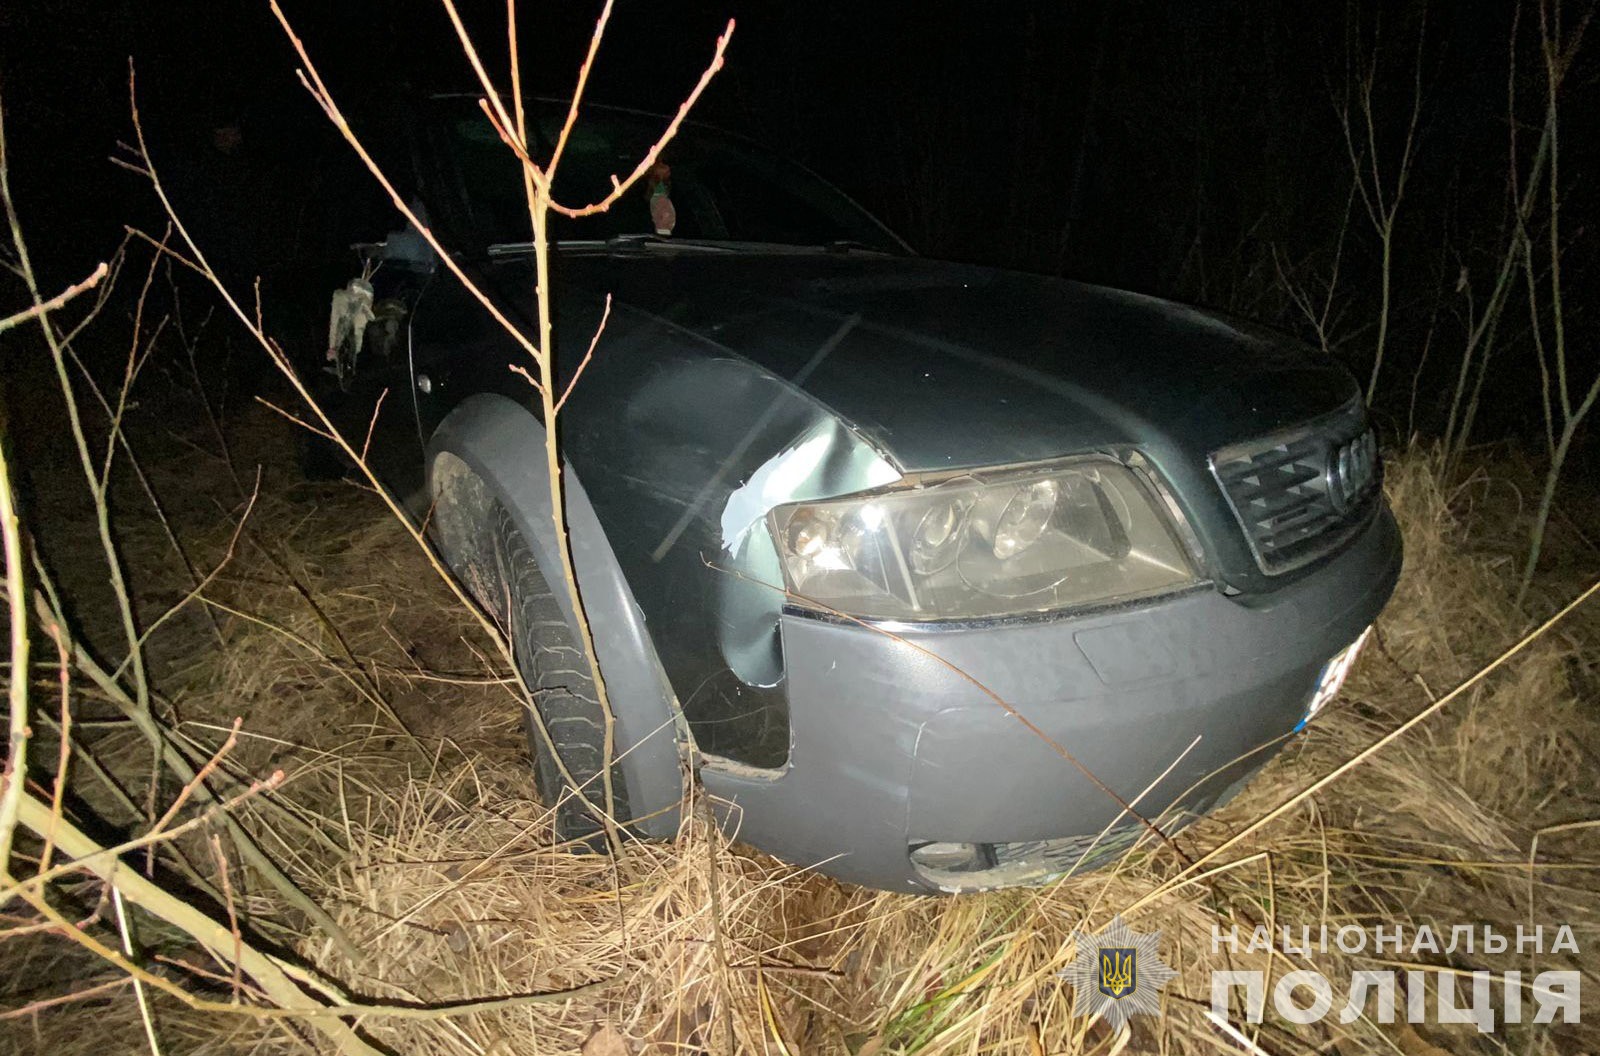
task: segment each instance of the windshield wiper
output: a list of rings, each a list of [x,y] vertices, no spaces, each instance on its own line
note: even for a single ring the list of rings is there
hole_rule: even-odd
[[[848,239],[831,240],[822,247],[826,252],[845,254],[857,252],[886,256],[899,255],[882,247]]]
[[[681,239],[654,234],[633,233],[614,236],[603,243],[609,248],[648,248],[652,247],[696,250],[716,252],[736,252],[737,246],[718,240],[697,239],[685,238]],[[562,245],[571,245],[571,242],[563,242]]]
[[[832,254],[862,253],[877,256],[900,255],[883,247],[848,239],[833,240],[821,245],[721,239],[676,238],[646,233],[626,233],[603,239],[561,239],[552,244],[565,249],[605,251],[665,249],[725,254],[729,253]],[[535,246],[530,242],[492,244],[488,251],[491,256],[517,256],[532,252]]]
[[[554,241],[552,245],[563,248],[605,250],[663,248],[718,253],[731,253],[740,251],[741,244],[697,239],[677,239],[651,234],[639,233],[618,235],[605,239],[562,239]],[[490,256],[516,256],[532,252],[536,247],[530,242],[492,244],[488,250]]]

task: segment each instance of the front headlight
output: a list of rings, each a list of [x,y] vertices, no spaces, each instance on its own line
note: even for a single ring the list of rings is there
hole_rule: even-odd
[[[769,514],[769,527],[783,561],[787,588],[799,599],[862,618],[911,620],[987,618],[1075,607],[1157,593],[1195,582],[1196,574],[1163,503],[1146,477],[1119,462],[1096,457],[1013,471],[977,472],[921,487],[776,507]]]

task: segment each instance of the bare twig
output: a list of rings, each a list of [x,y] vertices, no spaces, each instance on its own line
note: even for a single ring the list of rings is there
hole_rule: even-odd
[[[150,1005],[143,981],[135,975],[132,980],[146,1040],[152,1056],[161,1056],[161,1049]],[[135,954],[132,935],[120,890],[112,885],[111,894],[124,955],[131,960]]]
[[[28,725],[28,688],[29,634],[22,536],[17,516],[8,455],[0,448],[0,531],[3,535],[5,577],[10,639],[10,684],[8,688],[8,752],[5,763],[5,790],[0,796],[0,877],[9,877],[11,846],[27,771],[27,749],[31,732]]]
[[[595,26],[585,57],[580,67],[568,112],[549,159],[544,167],[547,178],[553,183],[559,163],[564,154],[570,134],[575,124],[584,92],[613,8],[613,0],[606,0]],[[515,0],[508,0],[508,19],[513,35],[511,39],[513,62],[519,62],[515,38]],[[522,112],[518,71],[513,69],[513,80],[517,91],[517,128],[524,128],[525,117]]]
[[[1525,226],[1538,202],[1538,194],[1549,162],[1553,138],[1551,114],[1547,112],[1525,183],[1519,175],[1516,104],[1517,40],[1521,4],[1514,5],[1508,44],[1508,184],[1513,206],[1512,229],[1499,261],[1488,299],[1475,321],[1471,315],[1472,286],[1464,270],[1462,285],[1468,298],[1469,332],[1459,365],[1443,441],[1447,475],[1453,471],[1466,451],[1473,429],[1481,391],[1503,311],[1526,240]],[[1478,368],[1477,379],[1469,399],[1466,385],[1475,364]]]
[[[724,63],[725,54],[735,28],[735,21],[731,18],[716,42],[712,59],[657,140],[641,159],[628,177],[620,182],[612,175],[613,188],[606,196],[587,205],[572,207],[550,200],[547,205],[550,210],[570,218],[578,218],[604,212],[619,200],[655,165],[664,149],[676,135],[687,116]],[[573,115],[581,99],[587,67],[586,61],[584,79],[580,79],[572,101]],[[593,47],[597,47],[604,23],[603,19],[597,26]],[[611,4],[608,0],[605,11],[609,12]]]
[[[183,787],[163,815],[151,828],[149,836],[158,836],[176,816],[193,793],[220,764],[224,757],[236,746],[242,718],[235,718],[227,737],[222,745],[188,782]]]
[[[52,298],[35,304],[21,311],[0,319],[0,333],[33,319],[42,317],[62,307],[78,295],[98,285],[109,274],[109,265],[102,261],[90,276],[80,282],[70,286]],[[3,139],[0,139],[0,168],[3,168]]]
[[[1559,0],[1541,0],[1538,6],[1545,89],[1545,135],[1548,141],[1549,177],[1547,184],[1548,323],[1550,330],[1547,359],[1534,265],[1534,245],[1525,228],[1526,215],[1519,213],[1518,224],[1529,302],[1530,322],[1541,374],[1541,396],[1547,437],[1553,441],[1517,594],[1519,604],[1530,589],[1542,555],[1544,538],[1564,465],[1581,425],[1600,396],[1600,371],[1596,371],[1590,385],[1575,405],[1571,384],[1561,266],[1560,204],[1558,95],[1568,66],[1580,43],[1595,8],[1590,7],[1568,41],[1561,37]],[[1547,363],[1554,361],[1554,386]],[[1559,429],[1552,408],[1559,411]]]
[[[383,403],[389,391],[386,387],[380,394],[375,404],[361,450],[361,459],[365,461],[369,453],[372,440],[376,428]]]
[[[1374,39],[1370,58],[1358,64],[1353,77],[1348,68],[1355,42],[1347,43],[1347,67],[1345,96],[1335,107],[1357,193],[1381,246],[1379,321],[1372,369],[1366,389],[1366,401],[1372,402],[1385,355],[1391,312],[1395,224],[1416,157],[1417,133],[1423,101],[1423,48],[1426,36],[1426,16],[1419,31],[1413,69],[1413,88],[1409,118],[1399,157],[1391,163],[1394,168],[1392,186],[1386,188],[1378,150],[1377,117],[1374,110],[1373,92],[1380,52],[1378,41]],[[1353,128],[1352,98],[1359,117],[1360,129]]]
[[[167,608],[144,629],[134,647],[112,673],[113,679],[120,679],[131,662],[133,652],[143,649],[152,634],[174,616],[196,600],[202,598],[206,590],[234,558],[238,542],[259,496],[261,479],[259,466],[255,485],[247,499],[245,509],[240,513],[223,555],[205,576],[196,580],[193,586],[184,596]],[[193,567],[188,565],[191,575],[195,574]]]
[[[0,1020],[19,1018],[33,1015],[50,1008],[100,996],[121,988],[133,982],[133,978],[120,974],[118,977],[49,998],[41,999],[0,1013]]]
[[[29,644],[24,549],[4,437],[0,435],[0,531],[3,535],[6,593],[9,621],[11,678],[8,693],[8,745],[5,763],[5,789],[0,795],[0,877],[9,878],[11,848],[27,771],[27,749],[31,732],[28,725],[28,678]],[[11,193],[5,146],[3,111],[0,107],[0,193],[18,256],[18,268],[28,285],[34,304],[31,311],[7,320],[0,332],[25,319],[38,318],[48,331],[51,303],[41,298],[34,282]]]
[[[72,751],[71,726],[71,675],[69,658],[58,642],[57,647],[60,696],[58,735],[58,754],[52,792],[51,809],[53,821],[61,819]],[[54,847],[55,829],[53,824],[44,837],[44,846],[40,856],[40,869],[50,868]]]
[[[232,886],[229,875],[228,860],[222,848],[220,836],[214,833],[210,835],[209,845],[216,865],[223,894],[229,929],[233,939],[233,955],[231,959],[232,972],[230,980],[234,1003],[239,1003],[242,991],[241,974],[243,939],[238,920]]]
[[[553,413],[558,414],[572,392],[592,358],[599,340],[605,329],[611,311],[612,301],[611,296],[608,292],[601,319],[590,342],[587,350],[572,377],[564,389],[560,398],[554,405]]]
[[[283,783],[285,775],[280,769],[264,779],[252,782],[244,791],[233,797],[215,802],[206,810],[173,828],[155,829],[116,845],[99,849],[91,859],[69,859],[42,870],[0,891],[0,903],[25,891],[42,891],[45,885],[75,872],[98,872],[98,865],[104,862],[113,862],[136,850],[160,843],[171,842],[192,831],[203,828],[254,796],[278,788]],[[58,825],[66,824],[65,819],[56,816],[53,822]]]
[[[46,626],[54,627],[60,643],[71,655],[74,667],[80,672],[136,726],[155,747],[162,764],[186,784],[197,776],[197,767],[157,721],[149,709],[141,707],[128,693],[68,631],[53,587],[35,564],[42,591],[35,594],[35,609]],[[302,912],[329,935],[341,950],[353,959],[361,956],[349,936],[324,909],[306,895],[265,852],[258,843],[225,809],[217,813],[243,859],[291,905]],[[220,799],[203,781],[195,785],[194,796],[208,803],[216,803]]]

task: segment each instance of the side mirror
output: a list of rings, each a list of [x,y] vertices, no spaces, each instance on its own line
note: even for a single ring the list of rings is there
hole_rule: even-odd
[[[378,255],[381,260],[404,269],[424,274],[431,274],[437,266],[436,255],[431,245],[414,226],[408,224],[404,229],[390,232],[382,245]]]

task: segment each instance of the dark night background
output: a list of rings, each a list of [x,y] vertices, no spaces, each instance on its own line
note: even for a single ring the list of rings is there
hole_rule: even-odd
[[[1311,335],[1284,293],[1283,277],[1311,286],[1330,270],[1353,184],[1333,101],[1346,91],[1349,63],[1377,58],[1374,96],[1380,157],[1398,157],[1419,67],[1423,94],[1415,167],[1397,223],[1391,349],[1374,408],[1389,435],[1440,428],[1462,343],[1470,289],[1480,305],[1507,234],[1508,84],[1516,84],[1524,169],[1540,116],[1536,7],[1524,11],[1515,77],[1508,77],[1513,3],[1364,2],[1345,6],[1263,2],[908,3],[621,2],[602,52],[589,98],[659,111],[674,107],[701,70],[725,18],[740,19],[728,61],[696,117],[751,136],[817,169],[927,254],[1057,274],[1208,304]],[[147,187],[106,160],[128,133],[126,57],[138,65],[140,102],[154,156],[198,236],[236,280],[258,273],[281,330],[315,333],[329,292],[350,271],[349,245],[392,227],[391,212],[294,77],[295,59],[264,3],[33,0],[0,7],[0,66],[18,195],[49,285],[80,276],[112,250],[125,223],[159,226]],[[287,10],[337,95],[353,115],[400,87],[459,88],[472,84],[439,5],[428,0],[290,3]],[[1581,52],[1563,90],[1561,177],[1569,338],[1581,384],[1593,368],[1594,249],[1598,45]],[[1348,214],[1332,345],[1360,378],[1370,369],[1378,301],[1378,243],[1358,201]],[[1475,439],[1540,436],[1525,309],[1508,310]],[[599,4],[522,4],[526,76],[535,93],[568,91]],[[501,3],[463,4],[494,70],[505,70]],[[237,147],[218,150],[218,129],[238,129]],[[1568,4],[1571,27],[1587,8]]]

